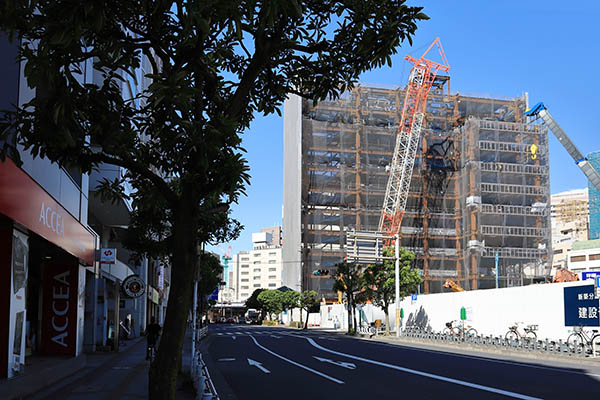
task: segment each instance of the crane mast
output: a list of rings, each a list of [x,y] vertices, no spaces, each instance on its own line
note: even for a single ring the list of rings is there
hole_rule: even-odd
[[[399,233],[402,219],[406,206],[417,149],[423,126],[427,97],[439,70],[445,72],[450,69],[439,38],[436,38],[419,60],[408,55],[404,58],[413,64],[409,77],[394,151],[379,225],[379,231],[394,235]],[[437,63],[424,57],[436,44],[441,57],[442,63]]]

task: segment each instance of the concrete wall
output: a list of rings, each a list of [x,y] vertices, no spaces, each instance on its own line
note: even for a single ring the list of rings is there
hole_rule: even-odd
[[[564,326],[564,287],[590,285],[593,281],[533,285],[519,287],[424,295],[418,296],[416,301],[412,301],[410,297],[404,299],[400,304],[404,312],[403,327],[414,325],[431,329],[435,331],[442,331],[446,322],[460,319],[460,309],[464,306],[467,311],[467,324],[473,326],[479,334],[492,335],[505,335],[509,327],[517,321],[527,324],[537,324],[540,329],[536,332],[539,339],[566,339],[572,328]],[[333,320],[337,317],[345,330],[347,317],[344,304],[321,306],[321,327],[333,328]],[[385,320],[383,311],[371,305],[365,305],[363,309],[363,316],[369,322],[379,319]],[[395,309],[393,305],[390,309],[390,325],[394,327]]]

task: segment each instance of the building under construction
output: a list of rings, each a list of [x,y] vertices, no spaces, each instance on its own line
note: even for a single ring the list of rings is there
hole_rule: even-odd
[[[424,281],[422,289],[425,293],[442,292],[445,280],[451,280],[466,289],[492,288],[496,286],[496,269],[500,287],[520,285],[545,274],[551,251],[549,209],[549,167],[547,130],[544,126],[528,124],[523,114],[527,105],[527,96],[512,99],[445,93],[444,88],[448,83],[449,77],[438,77],[429,94],[424,126],[414,166],[409,195],[401,228],[401,246],[416,252],[416,267],[422,270]],[[283,234],[284,284],[297,289],[313,289],[327,297],[331,295],[333,266],[345,258],[346,231],[376,231],[379,224],[404,97],[404,88],[385,88],[361,85],[337,100],[320,102],[317,106],[296,96],[290,96],[284,109],[284,187]]]

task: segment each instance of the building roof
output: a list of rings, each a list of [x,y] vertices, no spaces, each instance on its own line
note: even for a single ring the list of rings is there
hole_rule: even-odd
[[[600,238],[595,240],[578,241],[573,244],[572,251],[581,250],[592,249],[596,248],[600,248]]]

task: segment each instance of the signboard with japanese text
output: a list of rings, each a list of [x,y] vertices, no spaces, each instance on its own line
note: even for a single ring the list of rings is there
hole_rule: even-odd
[[[565,326],[600,326],[599,311],[599,298],[595,292],[594,285],[587,285],[583,286],[564,287],[564,302]]]
[[[106,264],[115,264],[116,260],[116,248],[102,248],[100,254],[100,262]]]

